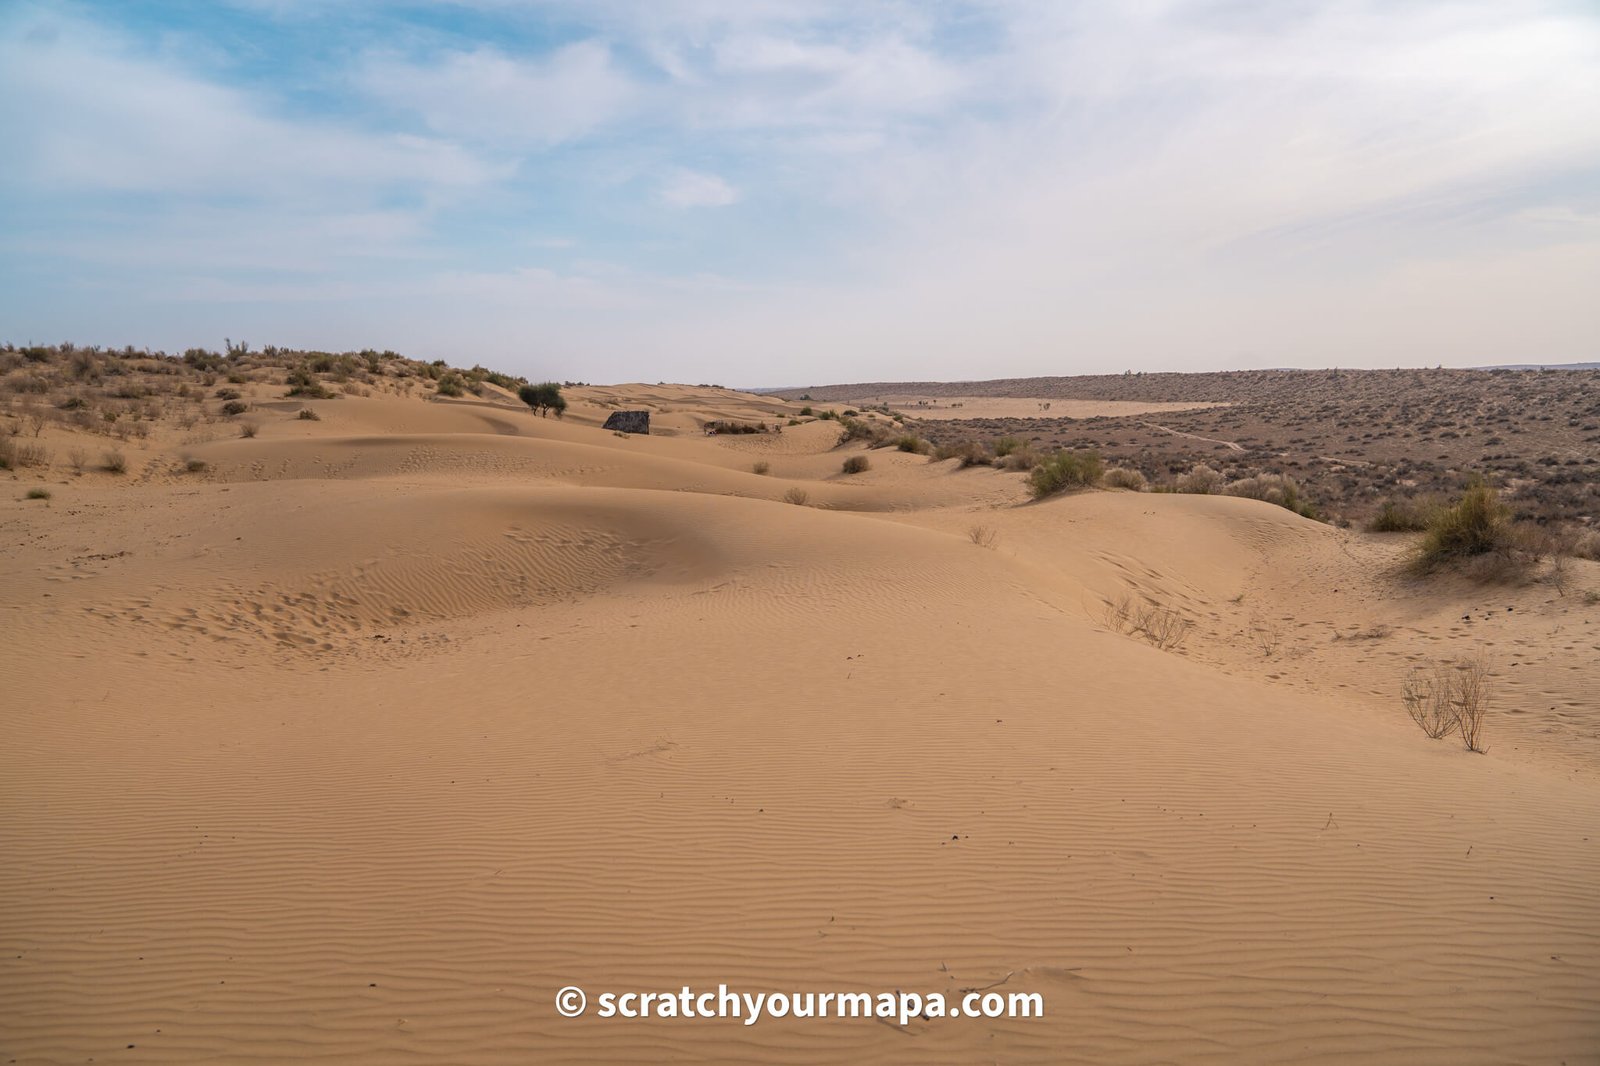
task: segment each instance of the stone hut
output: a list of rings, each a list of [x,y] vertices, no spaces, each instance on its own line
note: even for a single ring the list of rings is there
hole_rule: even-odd
[[[635,434],[650,434],[650,415],[648,411],[615,411],[609,415],[603,427],[604,429]]]

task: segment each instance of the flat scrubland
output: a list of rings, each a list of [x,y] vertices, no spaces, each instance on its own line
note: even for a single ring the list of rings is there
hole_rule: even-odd
[[[1065,447],[1097,449],[1109,462],[1138,468],[1154,483],[1171,478],[1203,461],[1233,478],[1271,470],[1295,477],[1331,520],[1365,523],[1389,500],[1423,499],[1455,492],[1470,471],[1495,479],[1519,516],[1540,522],[1600,521],[1600,370],[1404,370],[1247,371],[1198,374],[1169,373],[1015,379],[953,383],[880,383],[785,390],[783,396],[810,395],[821,401],[871,403],[883,396],[911,400],[897,408],[925,423],[920,433],[936,444],[1017,436],[1043,450]],[[1146,412],[1134,404],[1213,404],[1203,409]],[[1125,410],[1074,411],[1070,404],[1130,405]],[[918,400],[937,406],[924,414]]]
[[[937,424],[902,411],[682,385],[565,386],[565,414],[540,416],[516,399],[521,380],[379,353],[247,352],[169,357],[63,348],[0,351],[0,594],[6,743],[0,750],[0,1058],[21,1063],[1034,1062],[1582,1062],[1600,1038],[1600,564],[1524,536],[1593,511],[1529,516],[1527,486],[1480,460],[1526,438],[1593,469],[1592,376],[1439,376],[1434,406],[1328,380],[1311,399],[1272,395],[1268,375],[1223,376],[1185,392],[1108,379],[1093,400],[1231,405],[1146,420],[1246,447],[1255,469],[1208,447],[1132,469],[1124,419],[1062,424],[1063,446],[1096,429],[1102,454],[1035,441],[928,440]],[[1024,990],[1044,996],[1044,1019],[632,1021],[558,1017],[555,991],[716,989],[753,991]],[[1444,471],[1413,532],[1370,533],[1307,517],[1340,506],[1310,455],[1395,466],[1417,450]],[[652,436],[619,435],[599,427],[614,409],[651,411]],[[1298,403],[1311,445],[1263,443]],[[1378,404],[1418,404],[1386,430]]]

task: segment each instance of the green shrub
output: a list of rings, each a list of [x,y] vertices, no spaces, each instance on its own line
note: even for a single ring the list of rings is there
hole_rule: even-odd
[[[49,490],[41,487],[37,487],[27,490],[26,498],[32,500],[47,500],[51,499],[51,494]]]
[[[1516,545],[1508,507],[1500,502],[1494,489],[1481,480],[1472,483],[1454,505],[1440,509],[1429,522],[1419,549],[1418,564],[1428,570],[1456,560],[1497,552],[1509,553]]]
[[[857,474],[870,469],[870,460],[864,455],[852,455],[844,460],[842,467],[842,473],[849,475]]]
[[[995,461],[983,444],[973,441],[964,441],[947,445],[941,445],[934,450],[933,457],[936,461],[951,459],[958,459],[960,468],[978,465],[990,465]]]
[[[1006,457],[1026,447],[1026,442],[1016,436],[1006,436],[993,441],[993,448],[994,455],[1001,458]]]
[[[1384,502],[1377,513],[1367,523],[1366,529],[1370,532],[1418,532],[1428,528],[1430,517],[1427,508],[1413,501],[1397,501],[1392,499]]]
[[[1029,477],[1029,488],[1034,498],[1043,498],[1069,489],[1093,486],[1099,481],[1103,471],[1103,465],[1100,456],[1095,451],[1082,451],[1062,450],[1049,457],[1033,469]]]
[[[902,452],[926,455],[931,451],[931,446],[928,442],[917,436],[908,434],[893,438],[886,442]]]
[[[457,374],[452,372],[441,376],[436,385],[436,394],[452,398],[461,397],[464,393],[464,380]]]

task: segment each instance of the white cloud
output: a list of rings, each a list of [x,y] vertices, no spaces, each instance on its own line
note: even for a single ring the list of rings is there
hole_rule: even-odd
[[[741,199],[738,190],[716,174],[679,169],[668,175],[662,184],[658,195],[662,202],[677,208],[712,207],[728,206]]]
[[[375,189],[401,187],[442,192],[475,186],[494,179],[500,171],[449,142],[397,133],[374,133],[341,127],[331,122],[280,117],[241,92],[193,76],[137,54],[113,36],[83,24],[48,17],[49,33],[27,32],[15,24],[0,39],[0,125],[10,149],[10,179],[43,187],[186,193],[223,197],[294,197],[302,206],[309,200],[353,194],[367,198]]]
[[[496,143],[511,139],[520,146],[548,147],[583,137],[626,113],[638,99],[638,89],[613,60],[607,44],[583,40],[539,58],[512,57],[490,46],[426,59],[408,59],[376,53],[365,58],[356,75],[357,84],[378,99],[419,114],[431,130],[452,137]]]

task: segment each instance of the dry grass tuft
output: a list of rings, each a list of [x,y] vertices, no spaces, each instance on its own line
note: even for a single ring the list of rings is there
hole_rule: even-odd
[[[783,501],[790,504],[798,506],[804,506],[808,503],[809,497],[809,493],[804,488],[794,487],[787,490],[783,497]]]
[[[998,539],[998,532],[987,526],[980,524],[975,524],[968,529],[968,536],[970,541],[977,546],[988,549],[994,549]]]

